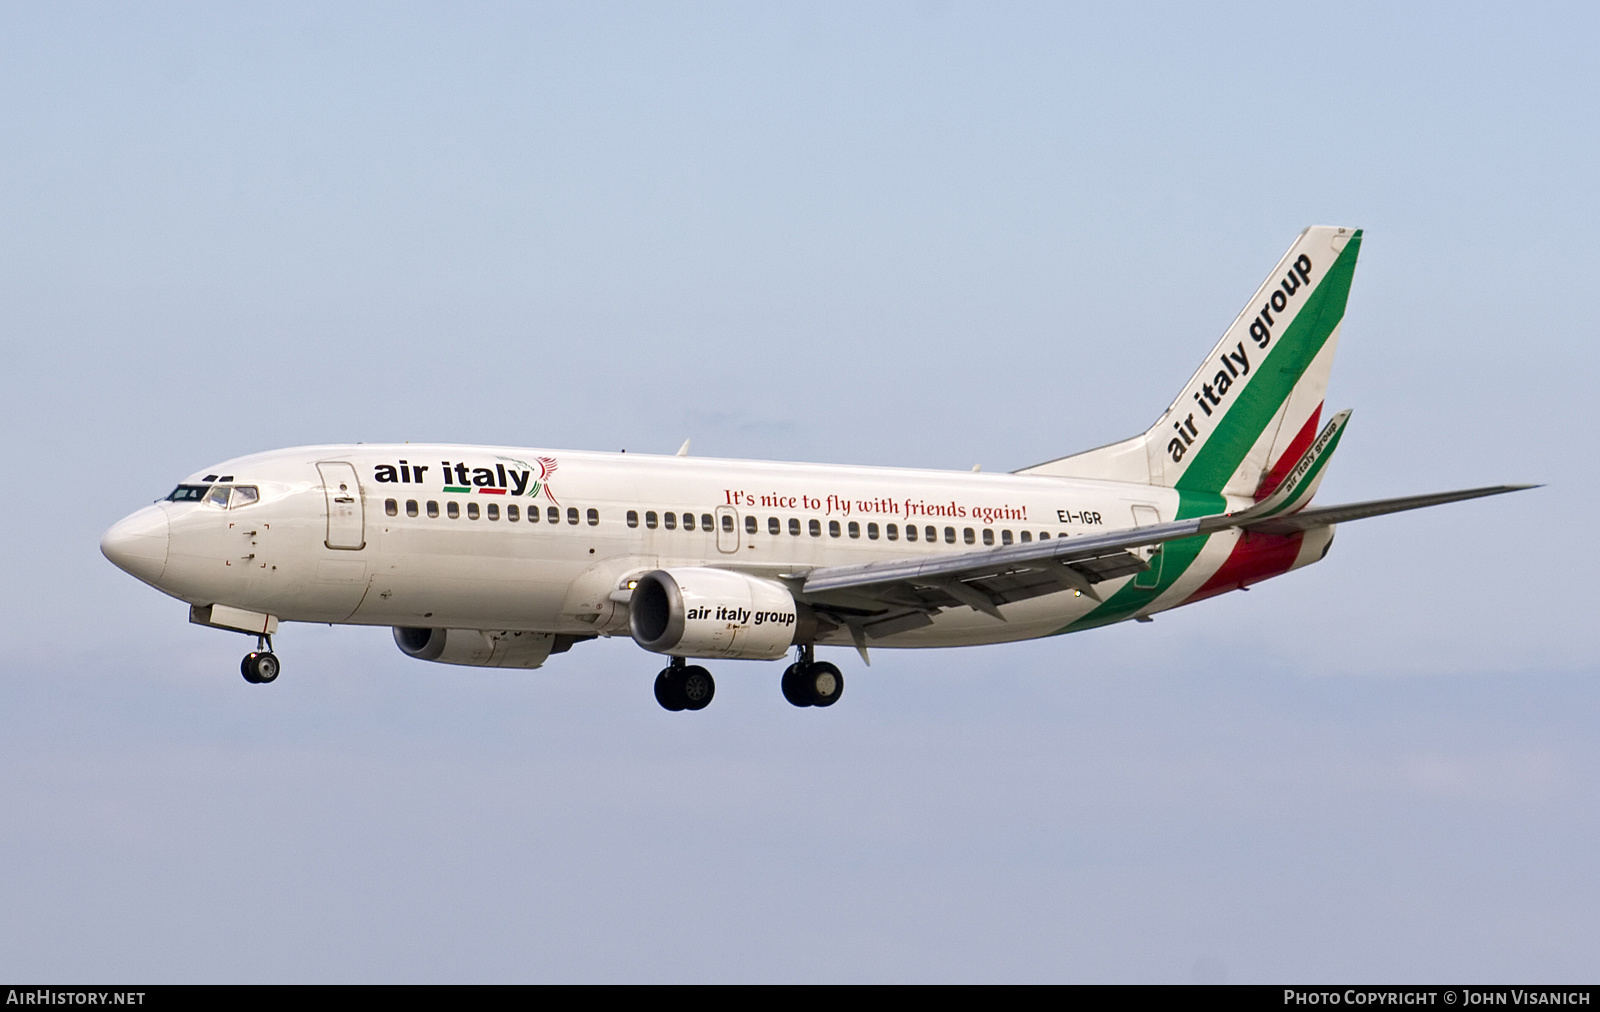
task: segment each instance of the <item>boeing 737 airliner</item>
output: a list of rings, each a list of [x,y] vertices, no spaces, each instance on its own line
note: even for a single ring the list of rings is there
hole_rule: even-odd
[[[271,683],[280,671],[270,640],[282,620],[392,626],[398,649],[413,658],[462,665],[531,668],[585,640],[623,634],[670,660],[654,681],[657,700],[668,710],[701,710],[714,696],[714,678],[689,659],[778,659],[796,653],[780,679],[783,695],[796,706],[829,706],[842,696],[840,668],[815,658],[815,647],[894,648],[987,644],[1073,632],[1152,614],[1238,589],[1321,560],[1330,548],[1336,523],[1529,487],[1501,486],[1325,507],[1309,506],[1350,412],[1324,417],[1323,399],[1361,241],[1360,230],[1317,226],[1303,231],[1152,428],[1125,441],[1004,474],[740,461],[500,447],[410,444],[302,447],[235,458],[184,478],[165,499],[129,515],[104,534],[101,550],[119,568],[190,605],[190,621],[258,637],[241,670],[249,683]]]

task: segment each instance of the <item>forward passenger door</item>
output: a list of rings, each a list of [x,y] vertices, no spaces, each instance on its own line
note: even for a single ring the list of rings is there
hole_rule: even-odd
[[[325,543],[329,549],[358,550],[364,549],[364,512],[361,489],[354,466],[347,462],[318,462],[316,466],[322,479],[327,511],[327,531]]]

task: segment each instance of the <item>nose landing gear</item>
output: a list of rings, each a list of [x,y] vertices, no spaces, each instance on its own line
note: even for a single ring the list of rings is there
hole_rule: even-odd
[[[686,665],[684,658],[672,657],[669,666],[658,673],[654,688],[656,699],[661,706],[669,711],[700,710],[710,704],[715,692],[715,683],[710,673],[703,667]]]
[[[280,662],[272,651],[270,636],[258,636],[258,649],[247,654],[241,662],[241,673],[246,681],[253,684],[265,684],[274,681],[280,673]]]
[[[796,707],[825,707],[833,705],[842,695],[844,684],[843,676],[839,669],[831,663],[814,661],[814,647],[806,645],[800,647],[800,659],[783,672],[781,687],[785,699]]]

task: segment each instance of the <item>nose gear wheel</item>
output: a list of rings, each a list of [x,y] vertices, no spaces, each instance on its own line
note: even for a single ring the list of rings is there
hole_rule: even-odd
[[[241,672],[245,680],[253,684],[265,684],[274,681],[279,675],[281,668],[280,663],[275,654],[269,651],[253,651],[244,657],[241,663]]]

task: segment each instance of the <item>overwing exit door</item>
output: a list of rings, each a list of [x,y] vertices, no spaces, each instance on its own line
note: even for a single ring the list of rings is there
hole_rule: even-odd
[[[319,462],[316,466],[322,478],[327,510],[327,532],[325,543],[329,549],[358,550],[364,548],[364,513],[361,491],[355,468],[348,462]]]
[[[717,524],[716,541],[719,552],[728,553],[738,552],[741,534],[738,528],[739,519],[737,511],[731,506],[717,507]]]

